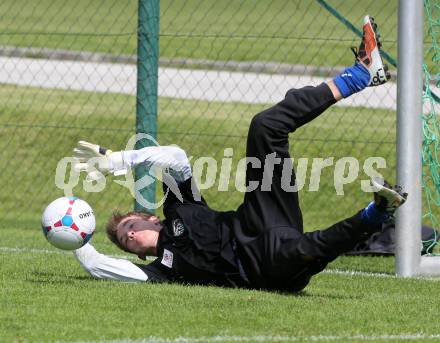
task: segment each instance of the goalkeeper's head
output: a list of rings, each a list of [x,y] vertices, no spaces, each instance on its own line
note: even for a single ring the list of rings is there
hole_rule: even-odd
[[[127,252],[135,254],[141,259],[145,260],[147,256],[155,256],[157,252],[156,248],[160,230],[162,229],[162,223],[159,218],[152,214],[140,212],[129,212],[125,214],[114,212],[108,222],[106,228],[107,234],[110,240],[121,249]]]

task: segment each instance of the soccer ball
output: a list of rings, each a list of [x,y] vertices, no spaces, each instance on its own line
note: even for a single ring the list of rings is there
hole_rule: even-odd
[[[85,201],[75,197],[62,197],[55,200],[47,206],[42,216],[42,230],[47,240],[53,245],[58,248],[66,250],[74,250],[80,248],[88,242],[94,233],[95,225],[95,217],[92,208]]]

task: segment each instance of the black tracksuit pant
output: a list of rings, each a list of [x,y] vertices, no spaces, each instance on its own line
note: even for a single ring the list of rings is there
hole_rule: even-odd
[[[244,271],[252,286],[261,288],[297,291],[305,287],[313,275],[323,270],[327,264],[341,254],[350,250],[358,243],[365,240],[381,227],[366,226],[361,220],[360,213],[339,222],[324,230],[303,233],[303,222],[297,192],[288,192],[281,185],[288,183],[295,185],[295,176],[293,171],[289,180],[282,180],[283,167],[292,168],[289,153],[288,135],[315,118],[336,102],[326,83],[316,87],[307,87],[289,90],[284,100],[272,107],[256,115],[250,125],[247,143],[247,158],[262,161],[259,169],[257,163],[248,163],[246,174],[246,186],[259,182],[259,187],[245,194],[244,201],[237,211],[241,224],[235,231],[239,255]]]

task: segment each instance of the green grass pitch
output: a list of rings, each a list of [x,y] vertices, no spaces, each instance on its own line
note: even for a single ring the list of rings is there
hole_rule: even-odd
[[[172,285],[133,284],[97,281],[88,276],[70,254],[61,253],[46,242],[39,227],[41,211],[49,201],[63,193],[54,186],[54,169],[59,158],[68,155],[78,139],[87,139],[115,149],[123,145],[131,134],[134,121],[132,111],[134,98],[129,96],[48,90],[3,85],[0,91],[0,100],[4,104],[0,118],[3,180],[10,180],[0,194],[1,210],[0,279],[1,291],[0,342],[92,342],[103,341],[130,342],[142,339],[159,342],[180,337],[198,342],[214,340],[229,341],[310,341],[316,336],[341,341],[359,341],[383,337],[406,337],[417,334],[428,337],[437,333],[436,316],[439,302],[437,298],[439,282],[426,280],[403,280],[392,277],[394,258],[341,258],[330,266],[330,272],[315,277],[308,288],[298,296],[256,291]],[[243,155],[246,132],[251,116],[262,109],[263,105],[228,104],[160,98],[158,140],[163,144],[177,143],[194,156],[210,155],[221,159],[226,141],[234,150],[234,162]],[[358,151],[358,157],[374,155],[387,157],[390,174],[393,167],[395,123],[390,111],[371,111],[366,108],[334,108],[291,136],[292,156],[342,156]],[[371,198],[355,183],[346,188],[346,196],[341,197],[334,194],[332,173],[323,173],[320,192],[302,191],[300,195],[307,229],[321,228],[365,205]],[[93,206],[98,220],[97,231],[94,241],[98,250],[110,254],[122,254],[105,239],[102,225],[113,208],[130,209],[134,202],[127,190],[110,181],[103,193],[87,194],[78,187],[74,190]],[[242,195],[234,191],[218,192],[214,189],[204,192],[208,201],[216,209],[232,209],[240,203]],[[355,270],[386,275],[349,275],[332,272]],[[367,129],[366,121],[377,122],[376,129]],[[93,132],[87,128],[101,127]]]
[[[306,291],[298,295],[288,295],[258,291],[193,286],[136,284],[97,281],[86,276],[71,255],[28,251],[15,252],[0,251],[2,261],[1,272],[0,325],[2,342],[79,342],[113,341],[118,342],[138,342],[149,337],[174,339],[178,337],[195,338],[199,337],[234,336],[248,342],[257,342],[259,336],[266,336],[268,341],[277,342],[275,336],[291,337],[278,342],[311,341],[311,336],[337,337],[338,342],[358,342],[366,339],[345,339],[344,337],[365,337],[371,341],[375,337],[394,335],[398,337],[419,334],[427,336],[438,333],[437,314],[439,283],[435,281],[411,280],[400,280],[392,277],[354,276],[325,273],[316,277]],[[331,267],[352,268],[358,263],[363,266],[368,265],[372,271],[391,272],[391,259],[373,258],[344,258]],[[223,338],[222,342],[233,342],[237,340]]]
[[[224,1],[209,0],[205,1],[193,0],[185,1],[161,0],[160,5],[160,56],[166,58],[186,58],[228,61],[273,61],[286,63],[322,66],[346,65],[353,62],[353,56],[347,49],[352,45],[358,45],[359,39],[315,1],[292,0]],[[0,45],[12,46],[52,48],[120,54],[136,54],[137,1],[121,0],[108,2],[80,0],[69,2],[61,0],[42,0],[36,5],[23,0],[5,0],[0,3],[0,11],[7,14],[0,23]],[[384,47],[392,56],[396,56],[397,24],[397,1],[379,0],[352,1],[332,0],[330,4],[357,27],[361,27],[364,14],[372,14],[381,25]]]
[[[54,184],[55,167],[60,157],[69,156],[78,139],[85,139],[113,149],[123,148],[134,131],[135,98],[127,95],[41,89],[0,84],[0,270],[0,343],[50,342],[167,343],[238,342],[293,342],[438,341],[439,280],[394,278],[394,257],[341,257],[331,264],[327,271],[315,277],[305,291],[297,295],[212,287],[120,283],[94,280],[84,272],[71,254],[53,248],[45,240],[40,228],[40,218],[45,205],[63,194]],[[203,0],[161,0],[161,19],[160,56],[166,58],[188,58],[227,61],[271,61],[295,64],[332,66],[349,64],[354,59],[347,47],[358,44],[358,39],[314,1],[294,0],[230,1]],[[36,47],[117,54],[136,54],[137,1],[43,0],[32,2],[21,0],[0,1],[0,46]],[[395,115],[394,111],[335,107],[291,136],[291,152],[293,157],[357,157],[361,162],[368,156],[383,156],[388,167],[382,171],[390,180],[395,180]],[[266,106],[159,98],[158,139],[161,144],[178,144],[194,157],[213,156],[220,162],[225,146],[234,148],[234,166],[243,155],[247,129],[252,116]],[[359,180],[368,178],[361,170],[359,179],[344,188],[345,196],[337,196],[333,187],[333,167],[323,170],[319,192],[301,190],[300,195],[306,230],[323,228],[365,206],[371,197],[361,191]],[[122,178],[108,178],[105,192],[85,193],[80,183],[73,191],[91,204],[98,219],[94,244],[101,253],[122,255],[105,237],[103,226],[112,209],[131,210],[134,202],[127,189],[114,182]],[[385,50],[396,56],[397,0],[328,0],[357,26],[365,13],[373,15],[380,24]],[[232,182],[227,192],[218,192],[215,187],[202,193],[214,209],[231,210],[239,206],[243,195],[235,191]]]

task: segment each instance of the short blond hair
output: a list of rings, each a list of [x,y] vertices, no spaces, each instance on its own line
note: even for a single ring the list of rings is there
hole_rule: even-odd
[[[111,242],[112,242],[123,251],[130,252],[126,247],[122,245],[117,236],[118,226],[122,220],[131,216],[139,217],[147,220],[155,215],[147,212],[138,212],[134,211],[128,212],[124,214],[118,211],[114,211],[111,216],[106,225],[106,231],[107,235]]]

